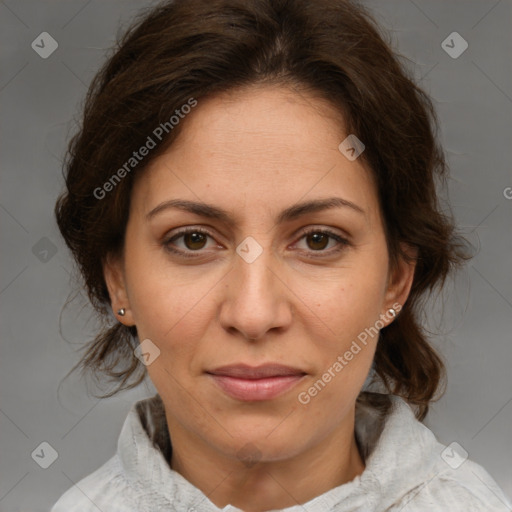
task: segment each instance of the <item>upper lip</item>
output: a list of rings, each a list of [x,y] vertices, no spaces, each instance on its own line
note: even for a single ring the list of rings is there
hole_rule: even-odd
[[[206,372],[215,375],[227,376],[236,378],[251,379],[257,379],[282,376],[299,375],[304,375],[307,373],[302,370],[276,363],[270,363],[254,367],[246,364],[235,364],[223,366]]]

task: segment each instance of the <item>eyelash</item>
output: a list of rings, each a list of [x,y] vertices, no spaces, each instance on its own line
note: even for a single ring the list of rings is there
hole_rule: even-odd
[[[338,242],[337,248],[327,251],[321,250],[317,251],[311,250],[309,251],[312,258],[324,258],[340,252],[351,245],[348,240],[330,230],[326,229],[310,228],[302,233],[299,239],[300,240],[309,235],[314,234],[319,234],[326,235]],[[201,256],[193,253],[200,253],[202,250],[192,251],[184,251],[176,249],[171,246],[171,242],[176,240],[189,233],[198,233],[214,238],[209,232],[199,228],[192,228],[186,228],[174,234],[172,237],[164,239],[162,243],[165,249],[170,252],[185,258],[196,258]]]

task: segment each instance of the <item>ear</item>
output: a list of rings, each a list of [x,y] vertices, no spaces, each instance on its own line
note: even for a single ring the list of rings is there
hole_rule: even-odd
[[[126,283],[124,269],[124,263],[122,257],[112,255],[108,255],[103,264],[103,272],[110,298],[112,310],[118,321],[127,326],[131,326],[135,325],[133,318],[133,314],[130,306],[126,287]],[[121,309],[125,310],[124,317],[117,313]]]
[[[409,295],[413,283],[417,260],[418,253],[418,249],[407,244],[401,244],[402,251],[406,254],[411,261],[407,261],[404,257],[400,256],[395,268],[390,271],[384,303],[387,312],[391,307],[398,313],[405,303]]]

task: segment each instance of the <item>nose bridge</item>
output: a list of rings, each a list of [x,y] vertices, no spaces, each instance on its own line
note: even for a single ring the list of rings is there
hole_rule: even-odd
[[[265,287],[270,288],[272,285],[270,278],[272,274],[270,268],[275,266],[275,256],[272,249],[272,238],[270,234],[263,235],[257,236],[258,240],[251,236],[247,236],[236,248],[237,257],[235,261],[234,273],[237,279],[241,281],[247,288],[246,292],[255,293],[265,292]]]
[[[275,275],[276,269],[275,258],[270,247],[258,245],[252,239],[241,243],[237,249],[237,254],[233,269],[229,274],[227,289],[227,294],[224,298],[221,313],[221,322],[226,329],[236,329],[249,339],[257,339],[263,336],[269,329],[285,326],[291,317],[287,305],[286,294]]]
[[[271,277],[275,274],[271,271],[272,263],[272,257],[270,249],[267,249],[252,262],[248,262],[242,259],[238,261],[235,270],[237,278],[240,282],[240,297],[254,298],[260,301],[263,300],[268,301],[274,298],[273,287],[273,281]]]

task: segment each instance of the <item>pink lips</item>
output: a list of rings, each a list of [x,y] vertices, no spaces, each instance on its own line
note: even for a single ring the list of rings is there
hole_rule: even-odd
[[[215,382],[225,393],[233,398],[244,401],[260,401],[272,399],[286,392],[304,377],[306,373],[301,370],[277,364],[268,364],[256,367],[251,367],[244,364],[237,364],[222,367],[212,371],[206,372],[211,376]]]

